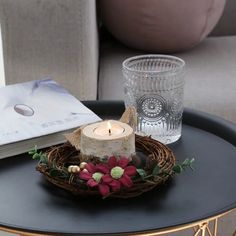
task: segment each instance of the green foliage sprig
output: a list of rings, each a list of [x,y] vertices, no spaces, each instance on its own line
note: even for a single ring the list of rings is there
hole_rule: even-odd
[[[41,151],[38,152],[37,147],[37,145],[35,145],[33,149],[32,149],[27,153],[30,155],[32,155],[32,159],[37,160],[44,164],[48,164],[48,160],[46,154],[45,154]]]
[[[175,164],[177,165],[173,166],[172,170],[176,173],[179,174],[181,173],[188,168],[191,168],[189,169],[194,170],[193,165],[193,164],[195,160],[194,158],[190,159],[186,158],[188,159],[186,159],[180,164]]]
[[[186,158],[181,164],[178,164],[174,165],[172,169],[174,173],[179,174],[181,173],[188,168],[189,168],[194,171],[193,164],[195,160],[194,158],[190,159]],[[157,164],[154,169],[153,169],[151,174],[149,174],[143,169],[137,169],[138,174],[139,174],[142,179],[142,180],[147,181],[147,179],[157,176],[160,174],[168,174],[164,172],[161,172],[160,168]]]
[[[55,177],[64,178],[64,179],[69,178],[69,174],[67,170],[67,168],[58,169],[55,164],[56,163],[52,163],[52,166],[49,166],[47,155],[41,151],[38,151],[36,144],[35,147],[27,153],[32,156],[32,159],[37,160],[42,164],[43,164],[49,168],[49,173],[51,177]]]

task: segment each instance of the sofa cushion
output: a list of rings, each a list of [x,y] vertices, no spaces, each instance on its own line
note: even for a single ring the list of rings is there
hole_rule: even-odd
[[[235,65],[236,57],[236,36],[229,36],[225,37],[209,37],[201,44],[192,50],[183,53],[175,54],[185,60],[187,65],[186,70],[185,101],[185,106],[214,114],[225,118],[232,121],[236,122],[236,107],[235,103],[236,99],[236,69]],[[128,57],[145,53],[146,52],[132,50],[120,45],[114,41],[107,41],[101,48],[100,68],[99,83],[99,100],[118,100],[124,98],[123,88],[122,69],[121,64],[124,59]]]
[[[219,19],[224,9],[225,0],[170,0],[151,0],[147,1],[139,0],[100,0],[99,3],[102,20],[107,28],[116,38],[127,46],[159,53],[162,52],[174,52],[188,49],[196,45],[208,35]]]

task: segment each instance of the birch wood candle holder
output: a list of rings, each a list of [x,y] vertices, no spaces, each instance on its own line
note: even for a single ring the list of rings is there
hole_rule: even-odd
[[[108,120],[110,121],[105,121],[92,124],[85,127],[81,130],[80,143],[80,148],[81,154],[88,157],[93,156],[99,157],[100,159],[105,161],[108,157],[112,156],[116,156],[118,158],[124,156],[131,160],[132,157],[135,153],[135,135],[133,129],[129,125],[122,122],[113,120]]]

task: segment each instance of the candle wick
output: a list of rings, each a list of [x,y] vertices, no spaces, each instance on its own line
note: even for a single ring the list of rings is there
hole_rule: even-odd
[[[107,130],[109,131],[109,137],[111,134],[111,129]]]

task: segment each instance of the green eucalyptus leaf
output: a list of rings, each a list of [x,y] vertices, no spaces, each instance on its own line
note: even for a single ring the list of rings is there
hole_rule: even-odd
[[[191,170],[194,170],[193,164],[195,160],[195,158],[192,158],[190,161],[190,165],[189,166]]]
[[[160,172],[160,167],[157,165],[156,165],[152,172],[152,175],[155,176],[159,174]]]
[[[35,150],[30,150],[29,149],[28,154],[32,155],[35,154]]]
[[[188,166],[190,164],[190,160],[189,159],[185,159],[182,163],[183,166]]]
[[[54,168],[50,169],[49,173],[51,177],[55,177],[64,178],[64,179],[69,178],[70,174],[68,172],[67,173],[63,167],[63,169],[59,169]]]
[[[70,174],[67,169],[68,168],[63,167],[65,168],[62,168],[62,172],[60,173],[62,173],[62,177],[65,178],[69,178]]]
[[[32,157],[34,160],[40,160],[41,156],[40,154],[36,153],[34,153]]]
[[[189,167],[193,172],[195,170],[193,166],[191,164]]]
[[[62,175],[61,171],[60,171],[56,169],[51,169],[49,172],[50,176],[53,177],[61,177]]]
[[[32,154],[37,153],[37,145],[35,145],[33,149],[29,150],[29,152],[27,153]]]
[[[186,159],[182,162],[181,166],[184,170],[189,167],[190,169],[194,170],[193,166],[193,162],[196,160],[194,158],[190,159],[186,158],[188,159]]]
[[[177,164],[178,165],[175,165],[172,169],[175,173],[179,173],[178,174],[182,172],[183,170],[182,166]]]
[[[49,163],[48,162],[47,156],[45,154],[41,154],[40,157],[40,162],[44,163],[45,164]]]
[[[69,174],[68,173],[62,172],[60,177],[65,179],[69,178]]]
[[[146,171],[142,169],[136,169],[139,175],[141,176],[142,180],[144,180],[147,175]]]

